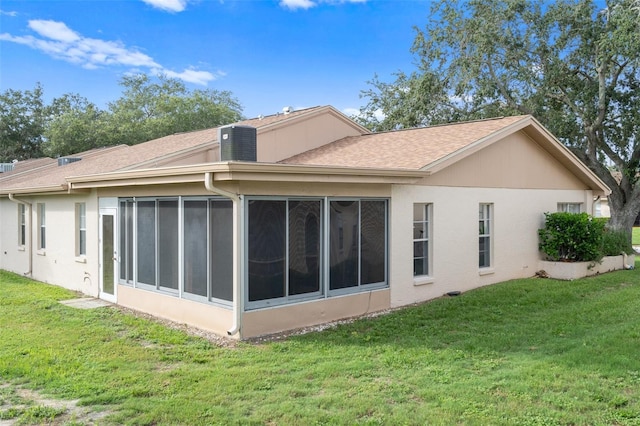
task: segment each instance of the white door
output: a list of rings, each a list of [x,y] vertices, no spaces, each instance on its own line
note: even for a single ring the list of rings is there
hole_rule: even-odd
[[[116,281],[118,276],[117,271],[118,262],[117,261],[116,241],[117,231],[117,210],[113,208],[100,208],[99,238],[100,252],[100,298],[115,303],[116,301]]]

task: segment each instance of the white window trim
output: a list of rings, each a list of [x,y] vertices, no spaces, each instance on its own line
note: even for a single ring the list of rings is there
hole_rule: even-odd
[[[37,224],[38,228],[37,241],[37,254],[41,255],[45,255],[46,251],[46,205],[43,203],[37,203]],[[42,239],[44,233],[44,241]]]
[[[433,228],[432,224],[433,220],[433,203],[414,203],[414,213],[416,206],[422,206],[422,220],[416,220],[415,214],[413,218],[413,224],[414,226],[419,223],[423,224],[426,230],[426,238],[414,238],[413,241],[412,247],[415,247],[415,242],[427,242],[427,257],[426,255],[427,270],[427,274],[415,275],[415,271],[414,269],[413,281],[415,286],[433,283],[434,282],[433,275],[432,249],[433,243],[432,241],[433,237]],[[414,263],[416,258],[414,256]]]
[[[19,203],[18,206],[18,249],[24,252],[25,248],[27,239],[27,219],[26,217],[27,213],[27,209],[25,204]]]
[[[489,241],[488,245],[489,253],[488,265],[482,266],[478,265],[479,269],[480,275],[484,275],[493,273],[494,263],[493,237],[494,233],[494,212],[493,203],[480,203],[479,206],[482,210],[483,216],[481,220],[485,223],[484,229],[489,229],[489,233],[478,234],[478,238],[487,238]]]
[[[75,203],[75,220],[76,224],[75,229],[75,257],[76,262],[82,263],[86,263],[87,238],[86,240],[87,232],[86,225],[87,221],[86,216],[86,203]],[[85,242],[84,253],[81,252],[81,235],[84,231],[84,240]],[[82,218],[84,215],[84,228],[82,225],[83,221]]]
[[[584,211],[583,204],[584,203],[578,202],[560,202],[558,203],[557,204],[557,212],[577,213],[581,213]],[[577,208],[578,211],[573,211]]]

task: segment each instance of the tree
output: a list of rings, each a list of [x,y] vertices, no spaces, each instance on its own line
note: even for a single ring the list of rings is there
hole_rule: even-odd
[[[103,110],[79,94],[66,94],[53,100],[49,105],[44,104],[42,87],[38,84],[33,91],[8,90],[0,95],[0,162],[47,156],[53,157],[64,156],[96,148],[120,144],[134,144],[176,133],[210,128],[242,120],[241,106],[230,92],[210,90],[188,90],[181,81],[161,76],[155,81],[147,75],[125,76],[120,83],[124,88],[122,96]]]
[[[107,121],[108,132],[111,136],[111,143],[134,144],[175,133],[210,128],[240,120],[242,117],[240,105],[230,92],[210,90],[199,90],[189,91],[180,80],[159,76],[157,82],[153,82],[149,76],[141,75],[126,76],[120,81],[125,90],[122,97],[109,105],[110,114]]]
[[[548,128],[612,189],[609,199],[611,210],[610,227],[630,233],[635,218],[640,210],[640,90],[640,0],[608,0],[604,9],[591,0],[560,0],[552,4],[539,0],[470,0],[463,2],[444,0],[433,4],[431,20],[423,31],[419,28],[411,51],[418,57],[417,70],[409,74],[398,72],[394,83],[384,83],[376,77],[370,82],[371,88],[362,94],[369,101],[361,111],[361,121],[373,129],[386,129],[417,126],[502,115],[531,114]]]
[[[64,156],[92,149],[110,144],[110,137],[107,133],[106,120],[107,112],[101,110],[87,99],[76,94],[67,94],[53,100],[50,107],[52,118],[48,124],[44,134],[43,153],[48,156],[53,157]]]
[[[38,83],[33,91],[21,91],[9,89],[0,94],[0,162],[10,162],[14,160],[22,160],[42,156],[41,148],[43,140],[43,134],[48,116],[48,108],[44,105],[42,87]]]

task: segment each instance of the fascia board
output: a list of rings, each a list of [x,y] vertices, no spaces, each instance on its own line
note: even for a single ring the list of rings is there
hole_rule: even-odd
[[[288,126],[296,122],[304,121],[323,114],[328,113],[352,127],[362,134],[369,134],[371,131],[352,120],[342,113],[331,106],[325,106],[291,117],[290,119],[286,119],[270,124],[263,126],[257,126],[256,129],[258,134]]]
[[[245,180],[317,182],[372,183],[414,183],[430,173],[422,171],[398,169],[355,169],[344,167],[330,167],[256,163],[246,162],[225,162],[223,163],[207,163],[198,165],[123,171],[92,175],[72,177],[66,179],[73,189],[100,187],[182,183],[201,182],[205,173],[214,173],[214,179],[218,181]]]
[[[13,194],[29,194],[34,195],[43,194],[52,195],[57,193],[64,194],[68,193],[68,185],[57,185],[55,186],[24,187],[18,188],[0,189],[0,194],[4,195]]]

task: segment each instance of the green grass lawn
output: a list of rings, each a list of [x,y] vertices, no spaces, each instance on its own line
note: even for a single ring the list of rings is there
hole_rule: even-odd
[[[640,268],[566,283],[548,279],[517,280],[472,291],[458,297],[444,298],[372,319],[365,319],[329,330],[264,344],[241,343],[232,347],[217,347],[210,342],[112,308],[77,310],[57,303],[75,294],[0,271],[0,385],[33,389],[50,398],[77,399],[88,408],[112,413],[100,422],[118,424],[166,424],[373,425],[377,424],[606,425],[640,424]],[[6,402],[0,389],[0,419],[12,417]]]
[[[640,245],[640,227],[634,227],[632,231],[632,244],[635,245]]]

